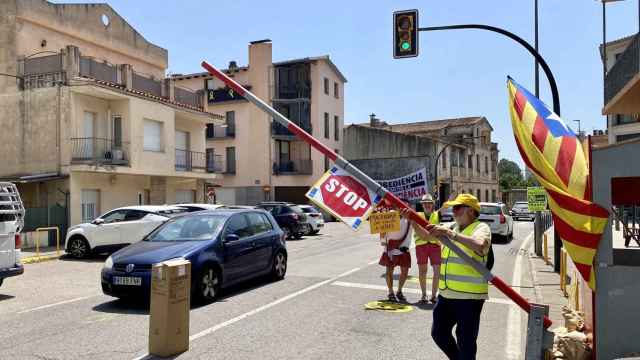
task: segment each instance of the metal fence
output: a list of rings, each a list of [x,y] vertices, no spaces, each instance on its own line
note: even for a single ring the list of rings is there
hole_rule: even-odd
[[[161,90],[162,86],[160,81],[154,80],[141,75],[135,72],[131,72],[133,73],[132,80],[132,87],[137,90],[143,92],[148,93],[160,97],[163,95]]]
[[[174,97],[175,101],[179,103],[191,105],[192,106],[201,108],[202,106],[201,95],[196,92],[194,92],[175,86],[174,89]]]
[[[89,57],[80,57],[80,75],[98,80],[105,81],[113,83],[117,83],[117,66],[104,62],[99,62]]]
[[[185,150],[175,149],[175,169],[178,171],[193,171],[194,169],[205,170],[206,166],[206,154],[204,153]]]
[[[640,33],[633,38],[633,39],[623,54],[619,57],[614,65],[607,73],[605,79],[605,90],[604,94],[605,100],[605,106],[640,70]]]
[[[23,67],[22,71],[23,81],[24,79],[23,85],[25,89],[29,89],[47,87],[51,87],[57,84],[66,82],[66,75],[63,70],[62,57],[61,53],[55,55],[43,56],[32,58],[27,58],[22,61]]]
[[[67,209],[63,206],[57,204],[49,207],[31,208],[26,209],[24,232],[30,232],[42,227],[50,227],[55,226],[59,227],[61,234],[66,234],[68,224],[67,213]],[[50,246],[55,245],[55,232],[49,232],[48,245],[46,244],[43,246]],[[64,242],[64,236],[61,237],[61,246]]]
[[[80,163],[90,162],[95,163],[117,165],[129,165],[129,143],[102,138],[71,138],[72,150],[72,162]]]
[[[222,173],[226,170],[223,157],[222,155],[209,155],[208,153],[207,160],[206,171],[209,173]]]
[[[307,159],[303,160],[296,160],[284,161],[282,162],[278,161],[273,163],[273,170],[274,174],[279,175],[308,175],[312,174],[313,170],[313,164],[311,159]]]

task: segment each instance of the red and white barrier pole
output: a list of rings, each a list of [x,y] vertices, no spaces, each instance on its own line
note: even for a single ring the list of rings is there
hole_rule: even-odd
[[[428,221],[419,216],[416,212],[394,195],[338,154],[278,112],[272,107],[243,87],[235,81],[205,61],[201,65],[211,74],[223,82],[234,91],[255,105],[273,118],[274,120],[324,155],[359,181],[369,188],[374,190],[377,195],[386,200],[398,208],[411,210],[410,219],[424,227],[430,226]],[[447,238],[440,238],[441,242],[455,253],[482,275],[487,280],[529,314],[531,308],[530,303],[498,277],[492,274],[485,266],[474,259]],[[544,317],[544,325],[547,329],[551,324],[551,319]]]

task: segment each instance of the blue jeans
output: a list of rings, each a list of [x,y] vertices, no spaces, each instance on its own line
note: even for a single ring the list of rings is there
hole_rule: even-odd
[[[479,331],[480,320],[480,316],[484,302],[484,300],[472,300],[450,299],[438,296],[438,300],[433,311],[433,322],[431,331],[431,335],[438,347],[447,355],[450,360],[471,360],[476,359],[477,346],[476,342]],[[456,333],[457,343],[452,334],[453,326],[456,326]]]

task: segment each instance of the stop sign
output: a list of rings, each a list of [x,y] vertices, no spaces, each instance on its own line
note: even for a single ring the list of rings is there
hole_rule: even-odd
[[[351,217],[355,218],[364,216],[369,209],[371,201],[367,188],[349,175],[339,175],[333,174],[326,178],[320,186],[323,201],[325,205],[333,210],[338,215],[344,217]]]

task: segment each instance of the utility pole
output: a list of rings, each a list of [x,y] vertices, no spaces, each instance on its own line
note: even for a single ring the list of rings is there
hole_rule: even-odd
[[[538,31],[538,0],[535,0],[534,3],[535,8],[534,11],[534,48],[536,52],[539,52]],[[536,57],[535,62],[535,96],[540,98],[539,93],[539,63]]]

